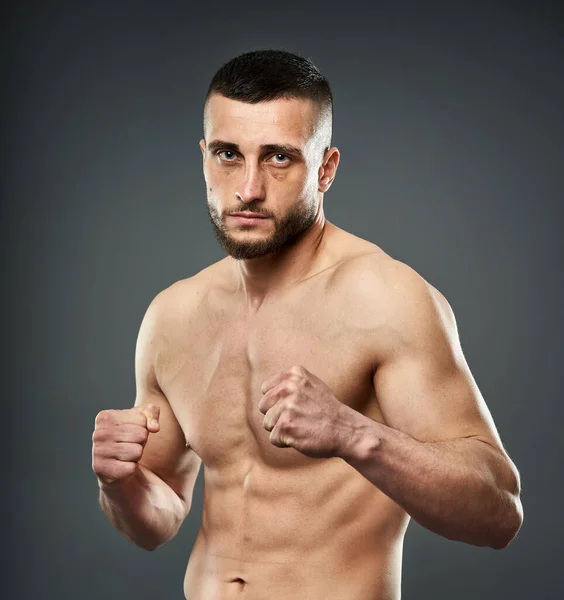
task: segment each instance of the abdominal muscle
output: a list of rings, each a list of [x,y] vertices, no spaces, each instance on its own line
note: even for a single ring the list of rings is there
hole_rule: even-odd
[[[409,517],[400,507],[340,458],[314,459],[306,466],[282,469],[267,466],[259,460],[248,462],[243,466],[204,471],[204,499],[202,523],[189,560],[184,581],[184,592],[187,600],[227,600],[233,598],[252,600],[274,599],[279,600],[400,600],[402,544]]]

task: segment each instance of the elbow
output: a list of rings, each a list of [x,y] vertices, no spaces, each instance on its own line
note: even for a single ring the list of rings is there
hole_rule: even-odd
[[[158,544],[160,545],[150,546],[145,546],[140,548],[144,550],[145,550],[149,552],[152,552],[156,550],[162,546],[164,544]]]
[[[492,548],[498,550],[505,549],[517,535],[523,523],[524,515],[522,504],[519,495],[512,496],[510,507],[506,509],[503,519],[500,519],[500,523],[497,528],[497,538],[490,544]]]
[[[125,538],[127,539],[137,547],[143,550],[151,552],[157,549],[163,545],[167,540],[163,540],[157,541],[154,537],[148,538],[137,538],[122,532]]]
[[[496,525],[493,529],[497,534],[494,542],[489,545],[494,549],[499,550],[506,548],[517,535],[523,523],[524,517],[524,513],[522,503],[520,498],[521,492],[521,482],[519,473],[513,462],[508,459],[509,470],[505,471],[509,476],[502,483],[500,482],[498,490],[501,495],[501,506]]]
[[[164,545],[173,538],[175,537],[180,527],[177,527],[167,532],[162,532],[158,534],[151,532],[144,536],[139,536],[135,538],[126,536],[132,542],[141,549],[150,552],[155,551]]]
[[[150,552],[152,552],[156,550],[161,547],[169,541],[168,539],[165,540],[141,543],[136,543],[137,546],[143,550]]]

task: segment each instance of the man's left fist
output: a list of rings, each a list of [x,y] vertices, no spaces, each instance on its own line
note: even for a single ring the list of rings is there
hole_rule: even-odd
[[[325,383],[302,366],[294,366],[277,374],[263,383],[261,389],[262,396],[258,405],[260,411],[265,415],[263,423],[265,429],[270,432],[270,442],[277,447],[291,447],[310,457],[317,458],[326,458],[338,456],[353,434],[353,415],[356,411],[339,401]]]

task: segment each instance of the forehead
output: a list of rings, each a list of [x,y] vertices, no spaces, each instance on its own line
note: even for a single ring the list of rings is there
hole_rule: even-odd
[[[233,141],[244,136],[246,140],[260,142],[266,140],[279,142],[284,141],[298,143],[306,143],[314,133],[314,128],[316,108],[312,101],[308,99],[285,98],[253,104],[227,98],[218,94],[214,94],[209,98],[204,117],[205,134],[207,139],[218,138]]]

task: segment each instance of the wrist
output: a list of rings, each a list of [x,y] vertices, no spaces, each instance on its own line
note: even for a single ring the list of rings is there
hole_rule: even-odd
[[[99,489],[102,493],[110,498],[117,498],[122,497],[127,489],[134,484],[137,477],[138,469],[133,473],[125,477],[118,479],[113,479],[97,477],[97,480]]]
[[[342,424],[340,440],[337,455],[347,462],[351,464],[369,459],[376,453],[380,445],[381,439],[378,433],[378,423],[347,406],[343,404],[343,410],[341,414]]]

